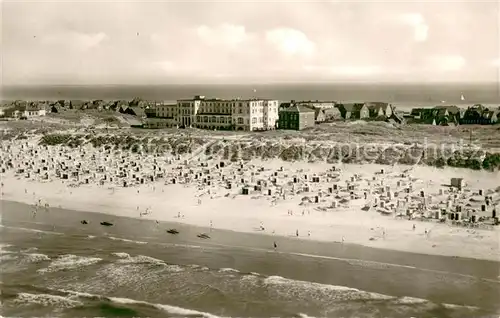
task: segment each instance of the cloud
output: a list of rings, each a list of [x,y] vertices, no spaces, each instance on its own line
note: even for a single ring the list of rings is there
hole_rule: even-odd
[[[108,36],[102,32],[91,34],[75,32],[62,32],[58,33],[49,35],[42,37],[42,43],[50,45],[65,45],[73,47],[79,49],[87,50],[97,46],[108,39]]]
[[[429,63],[429,67],[433,70],[445,72],[449,72],[458,71],[462,69],[466,64],[465,58],[459,55],[436,55],[428,58]]]
[[[399,21],[402,23],[413,27],[414,35],[413,37],[416,42],[424,42],[428,39],[429,26],[426,24],[425,19],[421,14],[417,13],[407,13],[399,16]]]
[[[313,42],[301,31],[289,28],[278,28],[266,32],[265,36],[267,41],[283,52],[288,55],[299,55],[308,57],[314,54],[316,47],[315,43]]]
[[[234,48],[246,41],[248,37],[244,26],[229,24],[223,24],[216,27],[209,27],[205,25],[200,26],[195,30],[198,36],[201,40],[210,45],[223,45],[229,47]]]

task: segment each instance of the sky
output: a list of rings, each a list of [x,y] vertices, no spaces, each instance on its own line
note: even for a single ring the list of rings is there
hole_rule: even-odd
[[[152,2],[116,1],[48,1],[32,2],[3,0],[1,4],[2,85],[37,84],[128,84],[290,82],[500,82],[500,0],[492,1],[431,2],[421,1],[341,1],[156,1]]]

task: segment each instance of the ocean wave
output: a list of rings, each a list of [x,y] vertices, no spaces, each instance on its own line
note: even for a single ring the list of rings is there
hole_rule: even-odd
[[[74,300],[75,296],[68,297],[48,294],[39,294],[23,293],[19,293],[14,301],[16,304],[23,305],[34,305],[49,306],[61,308],[70,308],[83,305],[81,301]]]
[[[195,264],[194,264],[187,265],[188,268],[200,271],[207,271],[211,269],[209,268],[208,267]]]
[[[165,261],[148,256],[142,255],[132,256],[127,253],[121,252],[116,252],[111,254],[120,258],[116,263],[121,264],[125,264],[129,265],[134,264],[134,265],[145,264],[152,265],[163,266],[170,272],[182,272],[186,270],[182,266],[173,264],[167,264]]]
[[[122,252],[117,252],[113,253],[110,253],[114,256],[121,258],[130,258],[130,255],[128,253]]]
[[[132,256],[129,255],[125,256],[123,252],[122,257],[122,258],[117,261],[117,263],[124,264],[143,264],[162,265],[166,265],[166,263],[162,260],[147,256],[142,255]]]
[[[298,316],[301,318],[316,318],[312,316],[310,316],[308,315],[303,313],[299,313]]]
[[[25,253],[24,255],[26,256],[23,261],[26,262],[32,263],[36,263],[44,261],[50,261],[51,259],[50,257],[44,254],[38,253]]]
[[[148,242],[132,240],[123,238],[119,238],[110,236],[106,237],[112,240],[125,242],[139,244],[147,244]]]
[[[424,299],[412,297],[406,296],[395,299],[394,302],[395,302],[399,304],[418,304],[427,303],[428,301]]]
[[[64,233],[53,231],[47,231],[29,228],[18,227],[14,227],[10,226],[0,225],[0,227],[17,230],[24,231],[32,232],[37,233],[55,235],[64,235]]]
[[[364,291],[349,287],[316,283],[289,279],[279,276],[269,276],[264,279],[264,284],[276,286],[276,291],[283,292],[284,295],[288,294],[297,296],[297,293],[314,293],[318,295],[332,299],[343,300],[391,300],[396,297],[377,293]]]
[[[404,296],[400,297],[365,291],[354,288],[342,286],[323,284],[311,282],[288,279],[280,276],[269,276],[264,279],[264,283],[276,287],[276,291],[285,295],[291,295],[295,300],[299,299],[302,293],[314,294],[316,298],[325,297],[330,300],[353,301],[387,301],[392,304],[401,305],[418,305],[427,304],[432,305],[433,303],[428,300],[414,297]],[[448,309],[457,309],[478,310],[481,308],[472,306],[452,304],[439,304]]]
[[[38,250],[38,248],[36,247],[32,247],[25,249],[21,250],[22,253],[31,253]]]
[[[217,271],[222,272],[238,273],[240,273],[240,271],[232,268],[221,268]]]
[[[91,257],[78,256],[70,254],[60,256],[56,259],[51,262],[47,268],[36,270],[40,273],[45,273],[56,272],[61,270],[65,270],[78,268],[95,264],[101,261],[101,258]]]
[[[18,259],[18,256],[17,255],[9,254],[3,254],[1,255],[0,256],[0,262],[2,262],[16,260]]]
[[[14,252],[8,250],[6,249],[13,246],[9,244],[8,244],[0,244],[0,255],[5,254],[10,254]]]
[[[218,316],[208,313],[169,305],[152,303],[144,301],[136,300],[127,298],[103,296],[94,294],[78,292],[69,290],[59,289],[58,288],[57,292],[64,293],[69,297],[65,297],[65,299],[74,299],[75,295],[79,299],[86,299],[104,301],[124,305],[141,305],[151,307],[165,312],[170,315],[174,315],[182,317],[187,317],[191,316],[207,318],[219,318]]]
[[[96,237],[97,236],[92,235],[88,235],[87,238],[88,239],[92,239]]]

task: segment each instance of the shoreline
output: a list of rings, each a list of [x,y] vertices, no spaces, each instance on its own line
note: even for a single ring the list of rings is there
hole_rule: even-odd
[[[285,210],[294,207],[288,202],[282,202],[277,208],[250,198],[228,198],[221,196],[213,199],[203,198],[203,204],[199,205],[195,201],[196,197],[193,186],[181,185],[169,185],[164,188],[165,192],[153,191],[151,187],[163,187],[161,184],[124,188],[107,189],[103,187],[89,185],[76,188],[68,187],[58,180],[47,183],[29,181],[11,176],[2,179],[5,184],[3,200],[33,205],[36,201],[31,194],[36,192],[36,197],[54,207],[83,212],[101,213],[111,216],[118,216],[161,221],[203,227],[225,230],[242,233],[265,235],[270,238],[293,237],[299,241],[314,241],[330,244],[345,244],[418,254],[454,257],[500,262],[500,233],[497,227],[492,230],[469,229],[442,224],[402,220],[397,220],[391,217],[379,215],[375,212],[353,211],[356,207],[333,213],[314,211],[310,214],[287,216]],[[139,213],[145,210],[144,206],[133,208],[141,202],[148,202],[151,214],[139,217]],[[433,234],[426,238],[423,233],[426,226]],[[386,237],[382,238],[381,229],[379,225],[383,225],[383,232],[387,231]],[[183,218],[178,219],[178,211],[182,211]],[[411,230],[412,223],[417,225],[417,230]],[[263,223],[265,231],[257,230]],[[297,229],[300,237],[295,236]],[[377,240],[368,240],[375,236]]]
[[[104,227],[98,224],[102,221],[110,221],[109,214],[97,212],[71,210],[60,208],[52,208],[50,213],[43,212],[36,221],[31,218],[31,205],[10,201],[0,200],[0,206],[6,209],[0,215],[3,219],[2,227],[38,231],[48,234],[53,233],[59,235],[70,232],[77,236],[83,236],[91,238],[101,237],[140,245],[147,244],[162,246],[177,245],[189,248],[219,248],[266,253],[277,253],[299,260],[303,258],[321,261],[347,262],[352,265],[379,268],[390,268],[457,275],[457,277],[474,277],[499,284],[498,262],[490,260],[427,254],[369,247],[353,243],[341,243],[284,237],[273,237],[267,234],[255,232],[240,232],[224,229],[211,229],[207,227],[169,221],[156,222],[149,219],[141,219],[128,216],[114,217],[114,227]],[[176,228],[181,234],[173,235],[165,233],[168,228]],[[195,237],[200,233],[208,233],[212,238],[207,240]],[[82,218],[90,221],[88,225],[79,226]],[[278,250],[273,250],[272,241],[278,242]],[[275,273],[265,271],[260,274],[273,275]]]
[[[219,272],[239,273],[247,277],[251,275],[268,279],[275,278],[295,282],[294,286],[305,283],[314,285],[321,289],[349,289],[385,295],[398,298],[459,306],[472,306],[493,312],[498,312],[495,296],[500,282],[498,278],[498,262],[415,254],[368,248],[351,244],[338,244],[281,238],[279,250],[275,252],[269,245],[269,237],[253,233],[239,233],[223,230],[213,230],[210,240],[197,239],[196,234],[210,229],[186,225],[175,225],[168,222],[157,224],[153,221],[127,217],[115,218],[115,227],[102,227],[99,222],[109,220],[109,216],[96,212],[80,212],[54,208],[48,213],[41,213],[35,221],[30,217],[31,206],[2,200],[4,232],[8,243],[27,249],[33,246],[39,246],[39,252],[48,255],[53,261],[64,255],[72,254],[84,257],[98,257],[104,259],[103,266],[107,264],[107,257],[112,257],[113,253],[128,253],[132,258],[151,257],[164,262],[169,266],[205,268]],[[180,235],[167,235],[164,230],[171,226],[179,229]],[[426,286],[440,285],[439,293],[430,295]],[[83,226],[79,223],[82,218],[88,220],[90,224]],[[467,296],[470,291],[469,284],[478,292]],[[455,293],[454,286],[458,287],[460,294]],[[413,282],[420,281],[416,288]],[[135,299],[143,299],[139,297],[129,297]]]

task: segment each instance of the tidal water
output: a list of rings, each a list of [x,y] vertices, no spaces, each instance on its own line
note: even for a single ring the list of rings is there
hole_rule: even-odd
[[[367,248],[355,245],[306,241],[255,234],[247,234],[168,223],[51,208],[47,210],[41,209],[33,216],[31,206],[0,200],[1,225],[0,230],[1,315],[5,317],[497,317],[500,310],[500,296],[499,263],[480,260],[423,255]],[[207,233],[211,238],[201,240],[196,234]],[[174,236],[165,231],[176,228],[180,233]],[[113,226],[106,227],[99,224],[104,221],[111,222]],[[277,251],[272,248],[274,240],[278,245]],[[84,218],[89,224],[80,224]]]

